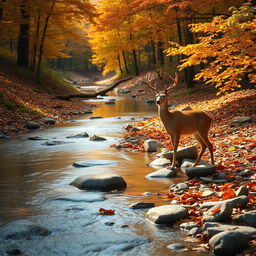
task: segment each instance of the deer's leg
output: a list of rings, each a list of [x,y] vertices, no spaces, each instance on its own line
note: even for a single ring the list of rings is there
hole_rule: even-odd
[[[195,167],[200,161],[202,156],[205,151],[206,147],[207,147],[203,140],[201,138],[199,134],[195,133],[194,136],[198,142],[199,142],[201,146],[201,150],[197,158],[195,164],[194,162],[193,167]]]
[[[176,161],[176,156],[179,142],[180,138],[180,134],[178,133],[175,134],[171,136],[172,140],[173,148],[173,157],[172,162],[171,169],[175,167]]]
[[[209,140],[208,135],[208,131],[206,132],[200,132],[200,134],[199,134],[205,145],[206,145],[210,152],[211,160],[212,165],[214,165],[213,150],[213,146],[211,142]]]

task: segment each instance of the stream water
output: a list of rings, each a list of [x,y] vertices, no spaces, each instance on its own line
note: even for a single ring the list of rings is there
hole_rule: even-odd
[[[157,205],[165,204],[165,199],[154,194],[168,189],[171,184],[181,182],[187,178],[179,177],[172,179],[159,179],[149,180],[145,176],[156,169],[147,165],[152,160],[150,154],[130,152],[124,149],[120,150],[110,147],[111,144],[118,144],[125,132],[123,128],[127,124],[137,122],[156,114],[156,107],[130,97],[110,96],[97,101],[102,101],[102,104],[89,115],[51,127],[21,135],[8,141],[0,141],[0,225],[13,220],[27,219],[48,229],[52,232],[49,236],[26,240],[2,240],[0,244],[0,255],[6,255],[6,248],[12,247],[20,249],[24,255],[50,255],[67,255],[71,256],[86,255],[187,255],[195,256],[200,255],[209,255],[205,252],[176,252],[168,249],[167,245],[178,242],[188,245],[182,240],[185,235],[178,228],[155,225],[146,220],[144,216],[147,210],[129,210],[129,205],[137,201],[153,202]],[[108,200],[91,202],[59,200],[53,200],[59,197],[76,193],[82,196],[91,192],[81,191],[68,184],[81,174],[114,173],[123,176],[128,185],[124,192],[118,193],[92,192],[97,195],[104,195]],[[112,160],[114,165],[85,168],[76,168],[71,165],[75,162],[83,160]],[[85,132],[91,135],[100,135],[108,140],[101,142],[91,141],[87,138],[75,138],[69,139],[65,136]],[[52,146],[43,145],[45,141],[37,141],[27,140],[31,136],[39,136],[49,141],[56,140],[68,143]],[[105,216],[99,215],[99,208],[114,209],[116,214],[112,216]],[[115,104],[109,106],[103,102],[116,98]],[[89,116],[102,116],[102,119],[91,120]]]

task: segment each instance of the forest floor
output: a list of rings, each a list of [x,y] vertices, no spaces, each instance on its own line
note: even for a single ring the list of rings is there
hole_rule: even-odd
[[[12,64],[0,59],[0,133],[11,135],[12,134],[21,133],[28,130],[23,126],[29,121],[40,121],[42,117],[50,117],[56,119],[56,121],[60,122],[67,119],[71,119],[78,115],[82,114],[84,110],[92,109],[97,106],[94,104],[89,104],[78,99],[66,100],[53,99],[55,95],[63,95],[71,93],[74,93],[74,89],[61,85],[57,82],[55,82],[51,79],[43,77],[42,82],[38,84],[25,70],[18,69]],[[73,75],[76,76],[80,79],[79,75]]]

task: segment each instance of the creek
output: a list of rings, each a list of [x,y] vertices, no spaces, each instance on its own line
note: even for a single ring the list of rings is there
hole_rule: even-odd
[[[102,102],[98,108],[94,109],[93,114],[85,115],[77,119],[18,136],[8,141],[0,141],[0,225],[14,220],[27,219],[46,228],[52,232],[49,236],[25,240],[2,240],[0,246],[0,255],[8,255],[5,250],[10,247],[18,248],[26,255],[50,255],[68,255],[72,256],[85,255],[176,255],[187,256],[208,255],[208,253],[192,251],[184,252],[177,252],[167,248],[168,244],[177,243],[192,246],[192,243],[181,241],[186,234],[179,230],[178,225],[171,227],[154,225],[144,218],[147,209],[135,210],[128,209],[133,202],[153,202],[156,206],[168,203],[164,197],[160,197],[155,194],[168,190],[170,185],[186,180],[186,177],[181,176],[173,179],[148,179],[144,176],[156,170],[148,165],[152,159],[151,154],[131,152],[125,149],[117,149],[109,146],[120,142],[125,133],[124,126],[128,124],[140,121],[147,117],[156,116],[156,106],[142,102],[138,99],[126,96],[111,95],[91,102]],[[57,198],[74,194],[82,196],[91,192],[81,191],[69,185],[74,179],[83,174],[114,173],[123,176],[128,186],[124,192],[92,192],[97,195],[104,195],[108,200],[90,202],[71,200],[54,200]],[[73,167],[74,162],[85,160],[104,160],[113,161],[113,165],[84,168]],[[101,136],[107,139],[106,141],[91,141],[87,138],[66,138],[66,136],[86,131],[90,136],[95,135]],[[116,215],[108,216],[99,215],[99,208],[114,209]],[[44,145],[45,141],[52,141],[53,139],[67,143],[53,146]],[[26,139],[32,136],[39,136],[45,139],[33,141]],[[110,99],[115,99],[115,104],[109,105],[104,103]],[[101,116],[104,118],[91,120],[90,116]]]

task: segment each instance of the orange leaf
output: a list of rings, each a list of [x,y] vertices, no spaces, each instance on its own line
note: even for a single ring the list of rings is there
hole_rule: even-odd
[[[236,197],[236,195],[234,191],[230,188],[226,189],[224,192],[223,190],[222,197],[223,200]]]
[[[99,209],[100,214],[105,215],[114,215],[115,214],[115,210],[110,210],[112,209],[109,210],[102,208]]]
[[[209,215],[212,216],[216,214],[216,213],[220,211],[221,207],[222,206],[219,206],[217,207],[211,211]]]

